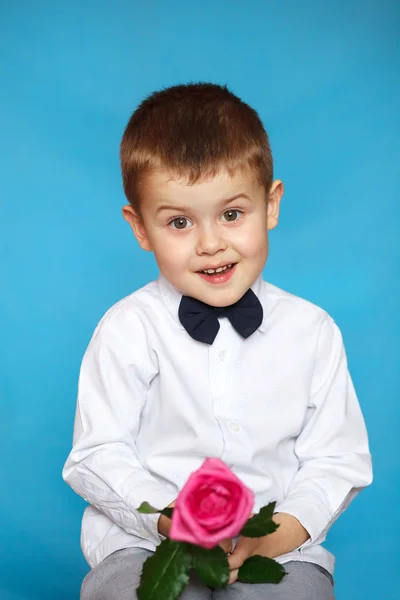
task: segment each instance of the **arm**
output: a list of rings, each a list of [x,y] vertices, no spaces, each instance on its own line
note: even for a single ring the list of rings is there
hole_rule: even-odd
[[[274,520],[280,524],[277,531],[263,538],[240,538],[234,552],[229,558],[231,573],[229,584],[237,579],[237,570],[248,556],[259,554],[273,558],[311,544],[319,544],[323,542],[330,527],[361,489],[372,482],[371,459],[368,446],[367,432],[347,366],[347,362],[340,331],[327,314],[320,327],[307,416],[302,431],[296,440],[295,451],[299,461],[299,468],[283,501],[277,505]]]
[[[96,330],[82,362],[79,385],[73,447],[63,470],[63,478],[76,492],[127,532],[152,541],[156,544],[161,540],[157,528],[159,515],[146,515],[138,513],[136,509],[145,499],[159,508],[169,505],[175,496],[142,467],[137,455],[135,443],[146,390],[157,373],[156,359],[149,354],[145,330],[139,320],[130,314],[129,319],[135,319],[135,325],[118,322],[118,312],[112,320],[105,318]]]
[[[261,547],[261,552],[256,552],[268,557],[273,558],[292,551],[302,545],[310,536],[307,531],[296,518],[289,514],[285,513],[276,513],[272,519],[279,524],[279,528],[274,533],[259,539]]]
[[[295,451],[299,461],[299,469],[291,484],[286,498],[276,506],[276,512],[292,514],[310,535],[303,545],[322,544],[330,527],[361,489],[372,482],[371,459],[368,446],[368,439],[365,425],[350,376],[348,372],[346,356],[340,331],[331,318],[326,315],[320,327],[310,394],[308,413],[301,433],[296,440]]]

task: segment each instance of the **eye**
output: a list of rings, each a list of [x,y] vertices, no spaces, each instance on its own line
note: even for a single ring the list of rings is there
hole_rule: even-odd
[[[182,230],[186,229],[192,225],[191,221],[185,217],[178,217],[169,222],[169,226],[173,229]]]
[[[226,211],[222,214],[223,220],[224,220],[228,222],[232,222],[236,221],[240,219],[243,213],[240,211],[236,209],[230,209]]]

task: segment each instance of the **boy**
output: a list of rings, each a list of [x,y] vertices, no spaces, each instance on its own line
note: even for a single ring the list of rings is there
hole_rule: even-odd
[[[129,204],[122,211],[142,249],[154,252],[161,277],[115,305],[100,322],[86,352],[81,369],[73,448],[62,473],[67,483],[90,504],[83,517],[81,544],[92,570],[81,587],[82,600],[134,600],[143,562],[168,533],[170,521],[164,516],[139,514],[136,509],[144,500],[160,508],[172,504],[188,477],[208,456],[220,457],[256,494],[255,512],[270,501],[277,501],[275,519],[281,527],[266,538],[228,540],[222,545],[229,555],[231,574],[227,589],[212,590],[193,579],[181,598],[194,600],[223,599],[332,600],[334,557],[321,546],[330,527],[358,492],[372,481],[367,433],[348,370],[341,335],[333,320],[321,309],[262,280],[262,272],[268,256],[268,231],[277,226],[283,183],[273,179],[272,158],[267,135],[256,112],[224,87],[211,84],[179,85],[153,94],[133,114],[122,139],[121,158],[124,188]],[[273,557],[284,564],[288,574],[279,585],[237,583],[237,568],[253,553]]]

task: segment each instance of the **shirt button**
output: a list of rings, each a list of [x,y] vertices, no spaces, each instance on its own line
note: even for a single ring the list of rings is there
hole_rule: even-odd
[[[219,358],[222,363],[227,357],[227,350],[221,350],[219,353]]]
[[[234,433],[238,433],[241,429],[240,425],[234,422],[229,422],[227,426],[229,430],[230,431]]]

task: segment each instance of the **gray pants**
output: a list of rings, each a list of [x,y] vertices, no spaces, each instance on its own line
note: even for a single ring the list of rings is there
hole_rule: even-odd
[[[284,565],[288,574],[284,578],[280,584],[247,584],[236,582],[224,589],[212,590],[194,578],[189,583],[182,595],[180,600],[330,600],[334,600],[332,579],[329,573],[319,566],[311,563],[299,562],[289,562]],[[136,548],[128,548],[111,554],[87,575],[83,582],[81,590],[81,600],[137,600],[135,591],[139,584],[143,563],[152,552]]]

